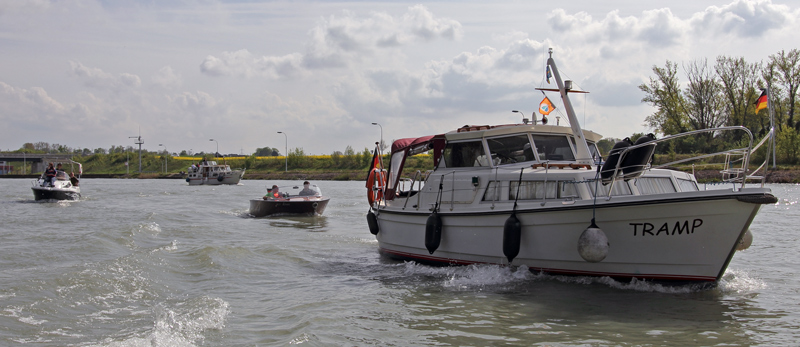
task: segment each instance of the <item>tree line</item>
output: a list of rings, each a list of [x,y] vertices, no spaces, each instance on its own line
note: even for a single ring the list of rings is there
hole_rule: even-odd
[[[47,153],[58,154],[72,154],[82,156],[87,156],[95,154],[111,154],[131,152],[138,152],[138,148],[131,146],[119,146],[113,145],[108,149],[100,147],[93,149],[85,148],[81,149],[55,143],[41,142],[33,142],[24,143],[21,148],[11,152],[22,153],[34,153],[43,154]],[[142,150],[143,153],[161,154],[183,156],[197,156],[201,157],[210,155],[212,156],[218,153],[195,152],[184,150],[177,152],[169,152],[165,149],[157,151],[152,151]],[[257,148],[254,155],[259,157],[274,156],[283,156],[278,148],[264,147],[262,148]],[[225,156],[235,156],[231,154]]]
[[[749,129],[758,140],[769,133],[770,127],[769,113],[767,109],[757,111],[756,102],[764,89],[770,88],[769,101],[773,104],[778,162],[785,164],[800,164],[800,120],[795,118],[798,108],[797,96],[800,85],[800,50],[793,49],[788,52],[784,50],[769,56],[765,61],[749,62],[741,57],[718,56],[713,63],[703,58],[679,64],[668,59],[663,67],[653,65],[653,74],[647,82],[638,86],[645,94],[642,101],[655,107],[657,111],[645,118],[645,125],[662,135],[671,135],[693,130],[699,130],[725,126],[743,126]],[[734,132],[713,133],[709,132],[698,136],[686,137],[670,141],[669,145],[657,147],[657,153],[711,153],[736,145],[742,145],[742,134]],[[686,82],[680,82],[679,69],[683,74]]]

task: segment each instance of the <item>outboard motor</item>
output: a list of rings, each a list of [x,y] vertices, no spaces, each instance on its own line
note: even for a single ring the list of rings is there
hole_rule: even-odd
[[[627,137],[622,140],[616,143],[611,150],[607,159],[603,165],[600,174],[605,185],[609,179],[610,180],[614,174],[615,167],[619,161],[620,153],[626,148],[632,146],[632,141]]]
[[[655,144],[636,148],[628,152],[624,158],[623,158],[621,166],[625,180],[628,180],[639,176],[647,166],[651,160],[655,149]],[[644,135],[637,139],[634,145],[638,145],[653,141],[655,141],[655,135],[651,133],[650,134]]]

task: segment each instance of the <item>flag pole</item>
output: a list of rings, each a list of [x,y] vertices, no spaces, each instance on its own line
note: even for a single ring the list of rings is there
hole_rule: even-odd
[[[774,107],[772,98],[771,93],[772,92],[771,87],[771,82],[767,80],[767,94],[768,110],[770,118],[771,133],[771,140],[773,163],[773,170],[777,169],[776,168],[776,137],[774,121]],[[766,154],[769,155],[769,153]]]

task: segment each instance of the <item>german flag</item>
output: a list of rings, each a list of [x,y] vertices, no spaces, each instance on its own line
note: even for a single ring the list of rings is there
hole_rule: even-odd
[[[762,92],[758,99],[757,99],[755,103],[756,107],[756,111],[754,112],[758,113],[761,109],[764,109],[768,107],[768,100],[767,93],[766,89],[762,89]]]

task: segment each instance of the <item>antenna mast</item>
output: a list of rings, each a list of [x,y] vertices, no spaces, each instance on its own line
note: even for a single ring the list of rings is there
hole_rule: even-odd
[[[134,143],[139,145],[139,173],[141,176],[142,170],[142,144],[144,143],[140,134],[137,136],[131,136],[128,138],[132,138],[137,139]]]

